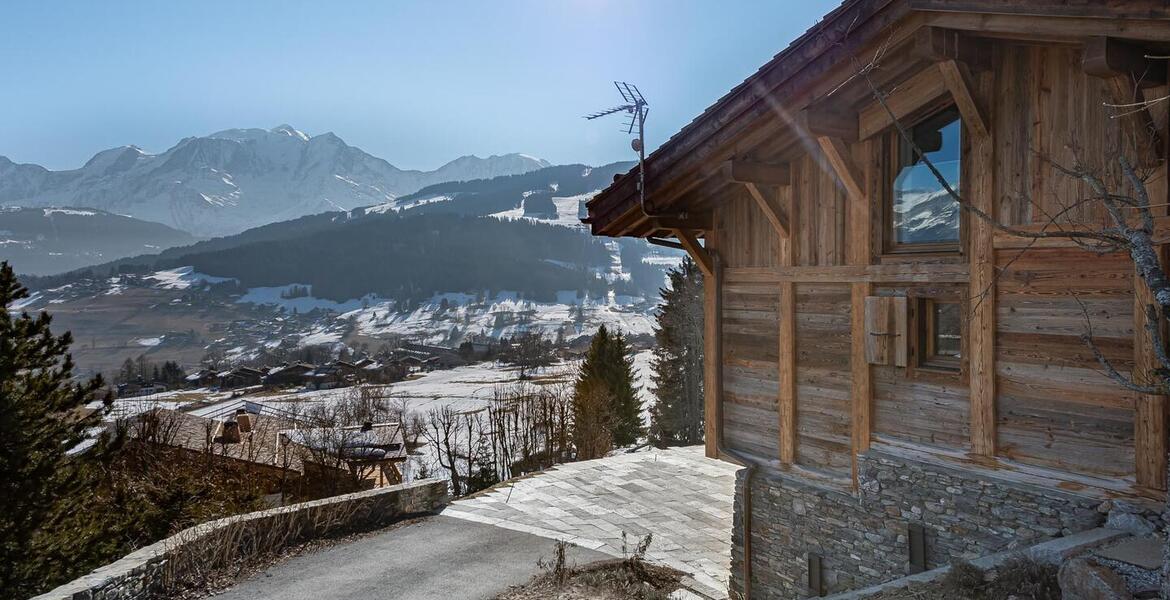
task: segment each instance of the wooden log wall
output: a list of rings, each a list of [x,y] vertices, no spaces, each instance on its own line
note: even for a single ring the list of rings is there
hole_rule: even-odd
[[[1002,243],[1001,235],[965,216],[964,251],[948,256],[885,256],[881,250],[882,188],[886,185],[878,137],[865,138],[867,117],[862,111],[862,140],[821,147],[855,163],[857,176],[847,186],[816,144],[788,164],[792,181],[768,192],[785,214],[787,231],[778,231],[747,191],[737,188],[715,204],[715,229],[707,241],[722,263],[722,286],[708,297],[708,306],[718,306],[718,323],[708,323],[708,331],[719,331],[721,388],[709,402],[721,402],[725,444],[764,459],[848,479],[855,454],[868,448],[871,438],[978,455],[1165,490],[1166,398],[1130,393],[1106,377],[1081,338],[1088,315],[1098,347],[1125,374],[1154,364],[1134,338],[1140,331],[1140,285],[1125,254],[1098,256],[1052,240],[1020,252],[1025,243]],[[1122,143],[1118,125],[1103,111],[1110,87],[1082,72],[1080,47],[1007,43],[997,46],[991,69],[974,74],[951,66],[950,92],[932,74],[917,77],[932,94],[965,92],[967,112],[976,111],[986,125],[976,136],[966,127],[962,193],[1006,225],[1037,226],[1062,210],[1067,222],[1102,223],[1101,212],[1067,206],[1087,195],[1084,184],[1052,171],[1042,157],[1071,162],[1070,143],[1082,149],[1080,158],[1117,176],[1117,169],[1108,163]],[[962,368],[951,372],[865,363],[863,306],[870,295],[936,298],[962,300],[966,311]],[[1151,202],[1167,203],[1166,166],[1151,171]]]

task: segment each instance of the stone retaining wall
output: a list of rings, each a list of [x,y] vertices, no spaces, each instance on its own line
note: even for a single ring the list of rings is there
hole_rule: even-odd
[[[245,560],[251,555],[315,539],[377,529],[409,515],[433,513],[447,502],[447,485],[445,481],[427,480],[349,494],[216,520],[187,529],[171,537],[136,551],[117,561],[33,599],[38,600],[130,600],[144,599],[174,581],[182,581],[187,565],[197,565],[200,570],[215,568],[217,557],[230,561]]]
[[[978,557],[1097,527],[1105,518],[1096,510],[1101,500],[1053,489],[1001,479],[940,464],[926,463],[876,449],[858,457],[859,490],[855,493],[812,484],[808,478],[772,472],[756,472],[752,487],[752,599],[811,597],[807,576],[809,553],[821,556],[824,590],[830,594],[856,589],[901,577],[909,573],[908,524],[917,522],[925,528],[927,569],[943,566],[958,558]],[[733,534],[731,597],[742,595],[743,536],[738,525]],[[737,476],[735,524],[741,523],[744,471]]]

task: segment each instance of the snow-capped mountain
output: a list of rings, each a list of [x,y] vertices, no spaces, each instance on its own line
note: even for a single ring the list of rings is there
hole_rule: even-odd
[[[343,210],[387,202],[435,183],[480,179],[524,173],[549,166],[546,161],[522,154],[484,157],[463,156],[433,171],[403,170],[346,143],[333,133],[310,136],[285,124],[272,129],[230,129],[202,137],[187,137],[162,154],[150,154],[133,145],[101,151],[79,169],[52,172],[38,165],[17,164],[0,155],[0,205],[41,207],[66,206],[95,208],[168,225],[201,236],[215,236],[236,233],[252,227],[331,210]]]
[[[957,238],[961,207],[945,190],[906,190],[900,198],[900,204],[895,213],[895,221],[903,232],[904,238],[900,241],[909,243],[932,242]]]

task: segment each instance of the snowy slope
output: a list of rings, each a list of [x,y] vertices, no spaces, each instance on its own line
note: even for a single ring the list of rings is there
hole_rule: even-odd
[[[549,166],[545,161],[521,154],[487,157],[463,156],[433,171],[403,170],[347,144],[333,133],[310,136],[284,124],[273,129],[230,129],[202,137],[187,137],[162,154],[150,154],[132,145],[100,152],[78,170],[50,171],[37,165],[17,164],[0,156],[0,204],[16,206],[72,206],[96,208],[165,224],[201,236],[223,235],[239,232],[252,227],[321,212],[381,204],[436,183],[477,179],[524,173]]]

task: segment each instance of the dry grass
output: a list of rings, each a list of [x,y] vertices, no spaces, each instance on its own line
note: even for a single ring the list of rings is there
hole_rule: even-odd
[[[935,600],[939,599],[960,600],[1060,600],[1061,594],[1057,580],[1057,570],[1055,566],[1043,565],[1032,560],[1021,556],[1008,561],[996,569],[984,570],[964,561],[953,564],[950,571],[939,580],[887,591],[870,597],[870,600]]]
[[[645,555],[652,538],[648,535],[636,545],[632,553],[627,553],[626,558],[594,562],[580,567],[568,565],[566,561],[566,551],[570,544],[563,541],[557,542],[553,558],[538,563],[543,572],[524,585],[513,588],[495,600],[667,600],[673,591],[678,590],[683,573],[670,568],[651,564],[645,561]]]
[[[166,598],[200,598],[228,586],[234,581],[290,557],[340,542],[375,533],[369,526],[379,518],[372,503],[361,502],[327,504],[299,511],[285,511],[255,519],[240,519],[211,530],[205,526],[190,529],[176,536],[166,550],[168,557],[162,571],[160,596]],[[388,527],[378,528],[378,533],[416,520],[397,521]]]

